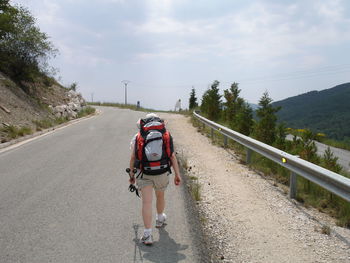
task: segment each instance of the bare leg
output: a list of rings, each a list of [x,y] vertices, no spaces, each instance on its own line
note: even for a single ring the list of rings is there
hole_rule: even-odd
[[[153,186],[149,185],[148,186],[144,186],[141,190],[142,196],[142,214],[145,228],[148,229],[152,228],[152,202],[153,190]]]
[[[158,214],[162,214],[164,212],[165,204],[165,191],[155,191],[156,197],[156,206],[157,212]]]

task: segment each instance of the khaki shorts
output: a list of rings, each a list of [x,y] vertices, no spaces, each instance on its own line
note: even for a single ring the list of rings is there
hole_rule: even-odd
[[[139,189],[143,188],[145,186],[151,185],[157,191],[165,191],[169,183],[169,173],[163,173],[165,174],[157,175],[147,175],[143,174],[142,178],[137,178],[136,181],[138,188]]]

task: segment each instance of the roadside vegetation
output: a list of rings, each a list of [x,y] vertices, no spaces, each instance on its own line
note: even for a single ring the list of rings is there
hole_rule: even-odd
[[[52,119],[48,119],[33,121],[33,122],[36,126],[36,131],[39,131],[53,127],[67,122],[71,120],[70,119],[66,117],[59,117],[57,118]],[[88,106],[79,111],[77,115],[77,118],[81,118],[86,116],[94,114],[96,110],[95,108]]]
[[[7,122],[0,122],[0,141],[3,143],[29,134],[56,126],[66,122],[75,117],[54,117],[52,107],[53,102],[65,103],[67,99],[65,91],[72,90],[76,91],[77,87],[77,82],[72,83],[70,87],[64,88],[56,81],[54,77],[56,70],[48,65],[49,59],[57,55],[58,51],[50,40],[48,35],[40,30],[36,24],[36,20],[28,9],[19,5],[11,4],[9,0],[0,0],[0,72],[4,74],[6,78],[1,80],[1,85],[9,89],[18,93],[15,89],[22,89],[26,95],[17,97],[16,102],[25,101],[34,108],[35,114],[28,113],[25,118],[17,118],[15,114],[11,115]],[[84,107],[80,112],[76,112],[78,118],[95,113],[95,109],[91,107]],[[6,115],[13,113],[3,105],[0,105]],[[15,105],[13,101],[10,105],[16,108],[21,106]],[[27,123],[30,118],[35,119],[32,123]]]
[[[7,142],[8,141],[12,139],[16,139],[16,138],[31,134],[33,133],[32,129],[31,128],[26,126],[24,127],[17,127],[13,125],[8,125],[10,126],[6,126],[0,129],[0,134],[4,135],[0,137],[2,137],[1,143]]]
[[[338,148],[350,151],[350,142],[343,141],[339,141],[329,138],[323,137],[325,138],[321,138],[319,141],[324,144]]]
[[[18,127],[14,125],[9,125],[2,128],[0,130],[1,143],[4,143],[17,138],[32,134],[35,132],[40,131],[54,127],[70,121],[70,119],[66,117],[60,117],[56,118],[51,118],[40,120],[34,120],[33,123],[35,125],[35,129],[34,130],[28,126]],[[79,112],[78,113],[77,118],[79,118],[94,114],[96,110],[92,107],[87,106]]]
[[[187,158],[182,154],[183,155],[177,155],[178,160],[180,165],[180,168],[183,170],[180,172],[186,176],[186,180],[185,181],[191,195],[194,201],[196,201],[196,202],[201,200],[201,186],[199,182],[198,177],[189,175],[193,167],[189,166]]]
[[[39,27],[35,25],[35,19],[25,7],[11,5],[8,0],[0,0],[0,71],[4,73],[20,86],[27,93],[29,88],[36,88],[31,83],[40,83],[45,86],[49,86],[56,82],[52,76],[54,70],[48,66],[48,59],[55,56],[58,52],[50,41],[48,35],[40,31]]]
[[[157,110],[149,108],[139,107],[135,104],[114,103],[112,103],[114,102],[88,102],[88,105],[95,106],[102,106],[111,107],[115,107],[123,109],[129,109],[137,111],[148,112],[164,112],[179,113],[168,110],[170,111],[161,110]],[[185,113],[190,111],[181,111],[180,113]]]
[[[81,110],[78,112],[77,117],[79,118],[94,114],[96,111],[96,109],[92,107],[88,106],[86,107],[85,107]]]
[[[293,97],[288,98],[284,100],[273,103],[274,106],[282,106],[281,110],[277,113],[278,119],[287,123],[289,127],[296,128],[307,128],[316,133],[323,133],[327,135],[327,138],[332,139],[326,143],[328,144],[334,141],[342,143],[337,143],[337,147],[350,147],[350,109],[348,105],[350,98],[350,83],[348,82],[331,88],[319,91],[312,91]]]
[[[276,113],[281,109],[272,105],[272,100],[267,92],[263,94],[259,102],[259,107],[256,111],[256,119],[253,118],[253,111],[249,105],[244,99],[240,97],[240,90],[237,83],[233,83],[230,88],[225,90],[223,95],[219,94],[219,81],[214,81],[210,88],[203,95],[201,105],[190,103],[190,110],[200,110],[202,115],[209,119],[232,129],[247,136],[251,137],[288,153],[298,156],[303,159],[316,164],[346,177],[350,177],[337,162],[338,158],[334,156],[330,148],[327,149],[323,156],[317,155],[317,149],[314,140],[324,141],[325,136],[322,134],[316,134],[307,129],[301,130],[297,130],[287,129],[284,124],[277,123]],[[350,203],[298,175],[297,194],[297,200],[307,206],[312,206],[323,212],[327,213],[337,219],[337,225],[350,228]],[[287,194],[288,190],[290,173],[287,169],[256,153],[252,153],[250,168],[260,171],[266,176],[274,180],[276,186],[280,185]],[[207,136],[212,138],[213,143],[224,147],[223,135],[215,131],[212,133],[211,129],[205,126],[193,117],[192,122],[196,126],[198,131]],[[240,155],[242,159],[241,163],[245,163],[245,151],[244,147],[230,140],[226,146],[232,149]],[[191,90],[190,101],[194,101],[195,91]],[[287,134],[293,134],[293,140],[287,140],[286,138]]]

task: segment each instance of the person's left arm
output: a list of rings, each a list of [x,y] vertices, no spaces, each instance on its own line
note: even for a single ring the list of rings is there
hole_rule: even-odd
[[[175,152],[173,152],[170,159],[173,167],[174,173],[175,171],[174,183],[175,185],[179,185],[180,184],[182,179],[181,180],[181,176],[179,167],[177,159]]]
[[[181,176],[179,167],[178,162],[175,151],[174,150],[173,139],[171,135],[170,137],[170,141],[171,155],[170,159],[173,169],[175,173],[174,182],[175,185],[179,185],[181,182]]]

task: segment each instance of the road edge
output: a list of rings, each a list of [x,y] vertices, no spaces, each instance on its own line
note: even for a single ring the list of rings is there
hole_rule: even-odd
[[[215,262],[214,258],[217,253],[214,247],[210,245],[211,243],[209,239],[210,238],[205,232],[203,223],[201,220],[201,215],[200,210],[190,191],[190,180],[187,171],[184,167],[184,160],[177,153],[177,157],[179,161],[179,166],[183,181],[182,184],[183,185],[182,190],[184,195],[185,205],[185,211],[188,222],[191,226],[190,229],[191,233],[194,237],[194,245],[197,251],[200,263],[205,262]]]
[[[0,146],[0,152],[11,148],[11,146],[14,147],[25,144],[26,143],[41,137],[49,134],[56,131],[67,127],[71,125],[72,125],[99,115],[102,113],[100,110],[96,109],[95,113],[94,113],[90,115],[75,119],[69,121],[53,127],[40,131],[35,132],[31,134],[27,135],[17,138],[5,143],[1,143]]]

